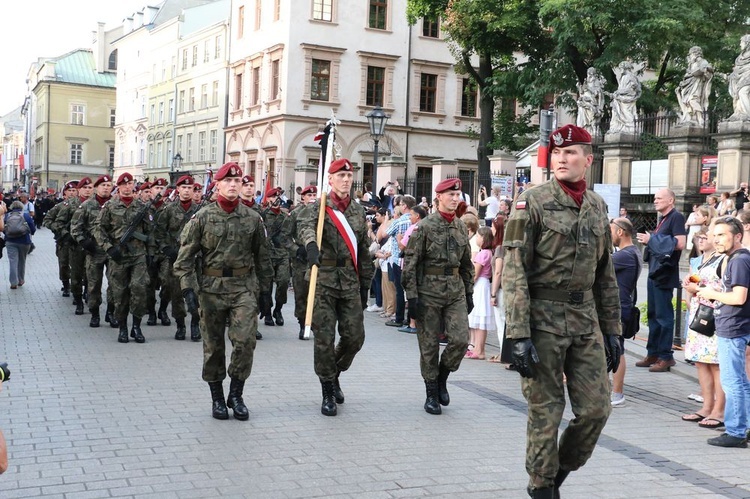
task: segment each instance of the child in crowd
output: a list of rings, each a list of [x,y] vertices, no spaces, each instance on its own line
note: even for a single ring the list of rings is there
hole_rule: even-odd
[[[491,228],[485,226],[478,229],[475,238],[479,250],[472,260],[474,264],[475,276],[473,296],[474,308],[468,316],[470,332],[470,343],[474,348],[466,353],[467,358],[481,360],[485,359],[485,344],[488,331],[495,331],[494,311],[491,302],[491,291],[490,278],[492,274],[492,247],[493,237]]]

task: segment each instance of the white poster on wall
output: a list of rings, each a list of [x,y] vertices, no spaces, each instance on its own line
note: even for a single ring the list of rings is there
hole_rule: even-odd
[[[611,219],[617,218],[619,215],[621,188],[621,184],[594,184],[594,191],[602,197],[606,203],[608,208],[608,218]]]
[[[668,187],[669,167],[668,159],[654,160],[633,161],[631,168],[631,186],[630,193],[634,195],[642,195],[655,194],[657,190]]]

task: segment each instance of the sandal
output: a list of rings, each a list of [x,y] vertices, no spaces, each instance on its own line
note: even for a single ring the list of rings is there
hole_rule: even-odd
[[[682,420],[688,422],[692,422],[699,423],[706,419],[708,417],[698,413],[695,413],[691,414],[682,416]]]
[[[722,429],[726,426],[724,422],[716,419],[710,418],[706,418],[697,424],[702,428],[717,429]]]
[[[495,363],[501,363],[500,355],[494,355],[487,359],[488,362]]]

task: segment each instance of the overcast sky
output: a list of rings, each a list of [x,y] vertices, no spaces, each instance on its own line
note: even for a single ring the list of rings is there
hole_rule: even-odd
[[[0,60],[1,67],[0,90],[0,116],[5,115],[22,105],[27,90],[25,81],[30,65],[40,57],[56,57],[78,48],[91,48],[91,32],[96,30],[98,21],[106,22],[106,30],[120,24],[124,18],[139,10],[145,5],[158,5],[160,0],[55,0],[2,0],[4,13],[0,18],[0,38],[3,42],[3,54]]]

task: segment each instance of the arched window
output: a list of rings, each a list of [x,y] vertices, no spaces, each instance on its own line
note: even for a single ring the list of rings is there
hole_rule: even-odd
[[[110,54],[108,64],[108,70],[116,71],[117,69],[117,49],[116,49]]]

